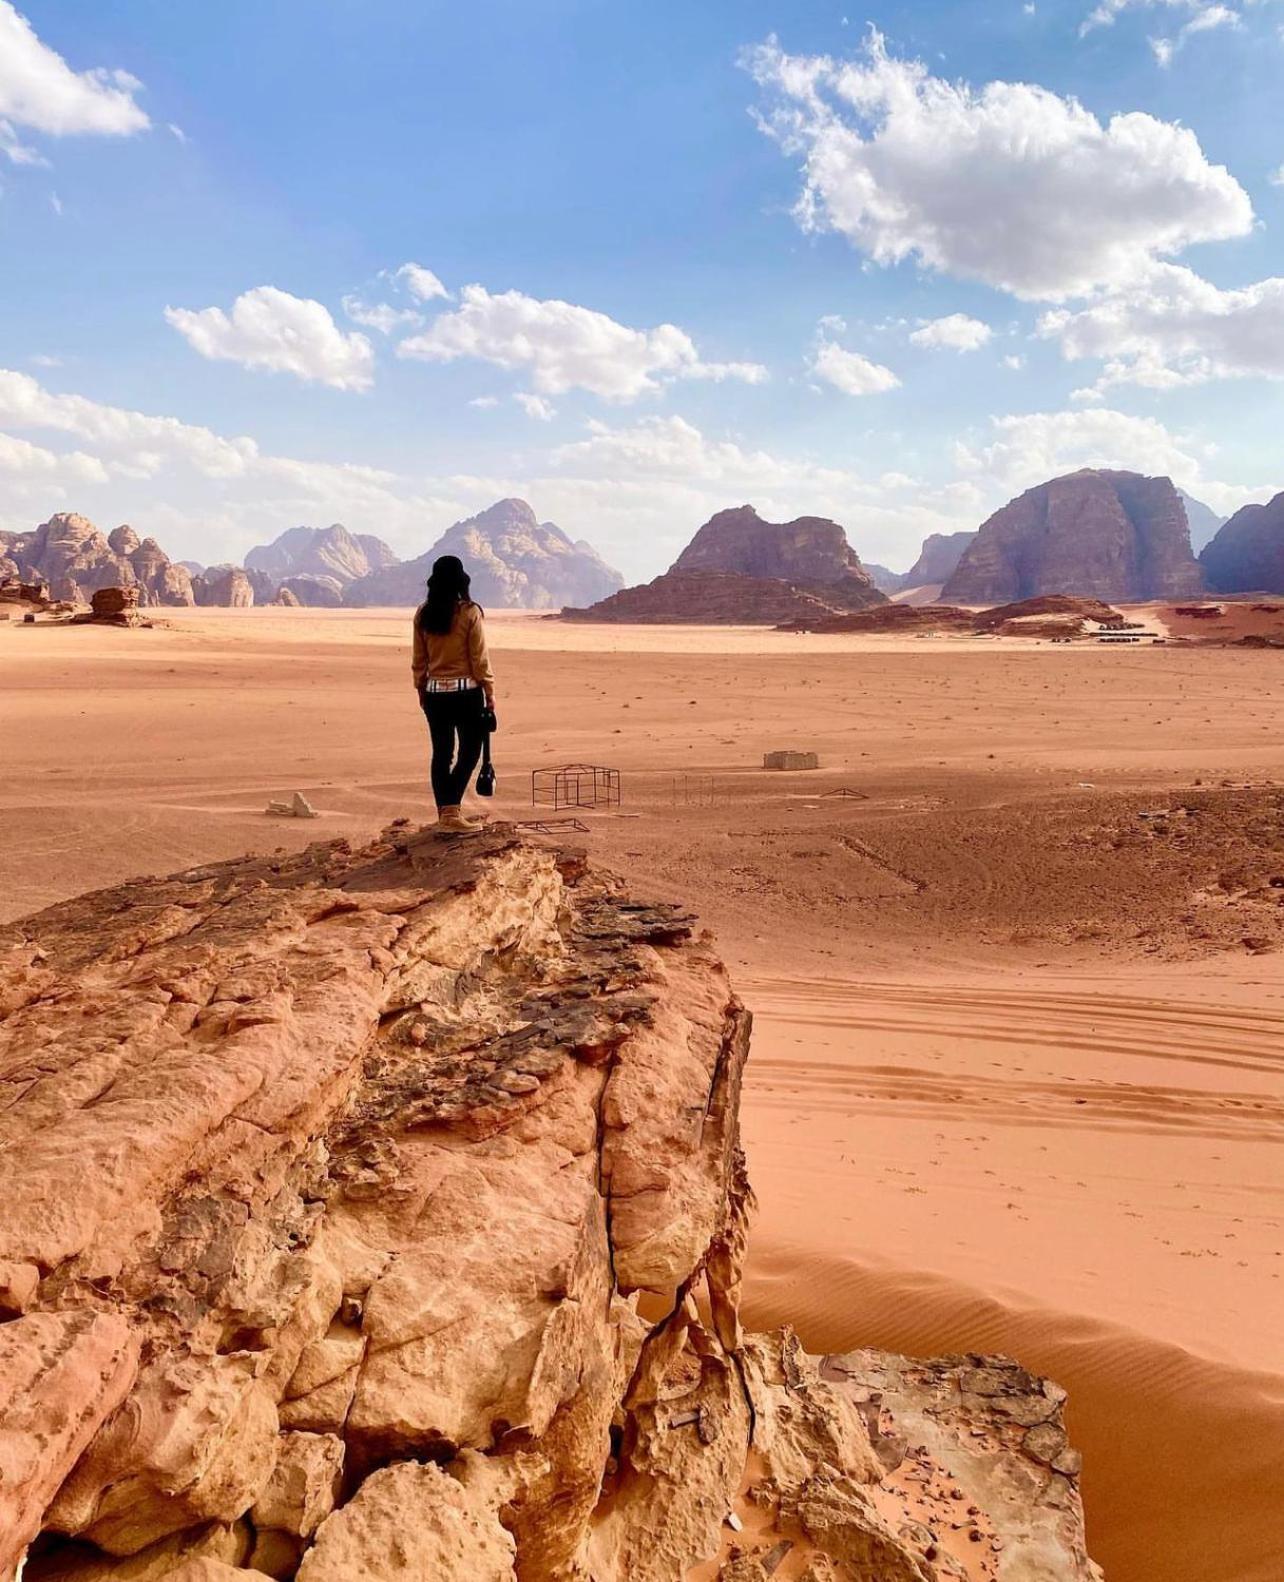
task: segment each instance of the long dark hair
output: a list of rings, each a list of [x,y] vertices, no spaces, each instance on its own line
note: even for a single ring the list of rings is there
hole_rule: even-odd
[[[427,597],[417,614],[418,624],[423,632],[444,635],[451,631],[459,604],[470,601],[470,578],[459,558],[453,555],[444,555],[436,559],[427,582]]]

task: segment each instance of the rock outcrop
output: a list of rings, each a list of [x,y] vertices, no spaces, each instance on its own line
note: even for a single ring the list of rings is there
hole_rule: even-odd
[[[564,618],[582,621],[702,622],[708,624],[774,624],[805,616],[882,604],[884,599],[836,522],[807,516],[782,524],[765,522],[751,505],[719,511],[702,526],[668,571],[648,584],[630,588],[590,606],[562,610]]]
[[[338,606],[342,601],[343,590],[350,584],[378,570],[397,564],[397,556],[386,543],[374,535],[350,533],[341,523],[322,529],[300,526],[283,532],[271,544],[254,547],[245,557],[245,571],[262,579],[263,587],[255,590],[262,602],[269,602],[279,588],[287,585],[301,604]]]
[[[926,1431],[897,1452],[891,1415],[871,1407],[868,1360],[831,1359],[828,1383],[791,1335],[744,1336],[737,1305],[750,1199],[738,1137],[738,1098],[750,1021],[693,919],[671,906],[633,903],[574,854],[528,845],[502,826],[453,838],[399,824],[362,850],[339,841],[129,883],[0,927],[0,1202],[0,1582],[26,1559],[25,1582],[292,1577],[308,1582],[417,1577],[474,1582],[681,1582],[698,1562],[724,1582],[768,1578],[787,1553],[790,1576],[892,1582],[990,1577],[1013,1512],[972,1499],[988,1568],[959,1573],[894,1470],[905,1458],[949,1477]],[[1004,1575],[1088,1582],[1073,1465],[1051,1388],[979,1357],[956,1382],[962,1418],[1041,1468],[1021,1520],[1062,1480],[1035,1568]],[[1006,1438],[992,1407],[998,1393],[1024,1402]]]
[[[93,593],[107,587],[137,587],[140,605],[191,605],[194,601],[191,576],[183,566],[171,562],[154,538],[140,538],[131,526],[122,525],[105,536],[90,520],[76,513],[59,513],[29,533],[0,533],[0,558],[14,566],[22,581],[47,581],[53,599],[88,604]]]
[[[552,522],[539,523],[532,508],[523,500],[511,498],[500,501],[475,516],[454,524],[423,556],[377,570],[347,586],[342,597],[346,605],[415,605],[423,600],[426,580],[436,557],[447,553],[459,556],[472,576],[472,595],[487,608],[559,608],[565,604],[597,601],[622,587],[623,579],[584,541],[574,541]]]
[[[192,580],[196,605],[243,608],[255,605],[255,590],[250,577],[242,567],[230,565],[210,566]]]
[[[845,607],[825,599],[821,594],[778,580],[728,573],[671,571],[646,584],[625,589],[589,607],[562,609],[561,618],[573,621],[651,624],[772,625],[799,620],[822,620]]]
[[[751,505],[718,511],[697,533],[672,566],[672,573],[701,572],[734,573],[750,577],[779,580],[804,589],[824,591],[823,597],[840,607],[853,608],[880,602],[877,591],[839,523],[815,517],[801,517],[786,523],[765,522]]]
[[[1203,589],[1203,575],[1192,553],[1184,505],[1169,478],[1150,478],[1130,472],[1085,469],[1028,490],[985,521],[941,591],[942,602],[975,605],[1003,604],[1044,594],[1068,594],[1119,602],[1195,596]]]
[[[1284,593],[1284,491],[1264,505],[1250,504],[1242,508],[1224,524],[1203,551],[1200,558],[1210,589],[1220,593],[1255,592]]]
[[[1117,610],[1099,601],[1064,595],[1046,595],[979,611],[951,605],[894,603],[863,611],[798,618],[782,624],[782,630],[828,634],[853,633],[899,635],[935,632],[1012,637],[1047,637],[1070,638],[1088,635],[1099,625],[1117,625],[1124,619]]]

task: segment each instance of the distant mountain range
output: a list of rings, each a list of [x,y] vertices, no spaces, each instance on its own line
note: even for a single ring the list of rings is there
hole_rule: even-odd
[[[486,608],[558,608],[565,604],[602,599],[623,586],[623,578],[584,541],[574,541],[552,522],[539,523],[529,503],[510,497],[451,527],[425,554],[412,560],[386,564],[347,584],[342,599],[347,606],[416,605],[424,598],[426,580],[436,557],[446,554],[458,555],[471,575],[473,596]]]
[[[294,527],[248,552],[244,566],[172,562],[156,541],[123,524],[106,534],[78,513],[59,513],[29,532],[0,532],[0,580],[47,583],[52,598],[85,603],[101,587],[134,586],[143,606],[284,604],[357,607],[418,605],[433,562],[440,554],[456,553],[470,570],[475,598],[488,608],[562,608],[569,619],[771,624],[872,607],[889,597],[986,607],[1056,593],[1121,602],[1255,592],[1284,593],[1284,493],[1224,520],[1165,478],[1112,469],[1084,469],[1026,490],[975,530],[930,535],[907,573],[862,563],[839,523],[813,516],[768,523],[749,504],[718,512],[701,527],[667,572],[649,583],[624,590],[622,577],[588,544],[539,519],[527,502],[511,497],[451,526],[425,554],[402,562],[382,539],[334,524],[326,528]]]

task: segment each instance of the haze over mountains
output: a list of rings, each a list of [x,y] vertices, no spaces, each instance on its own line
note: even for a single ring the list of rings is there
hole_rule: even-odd
[[[472,576],[472,594],[483,606],[498,608],[550,608],[603,598],[623,586],[623,579],[586,541],[574,541],[552,522],[539,522],[527,501],[509,497],[474,516],[454,524],[430,549],[416,559],[382,565],[349,584],[344,593],[345,605],[417,605],[424,596],[425,583],[434,560],[445,553],[459,556]]]

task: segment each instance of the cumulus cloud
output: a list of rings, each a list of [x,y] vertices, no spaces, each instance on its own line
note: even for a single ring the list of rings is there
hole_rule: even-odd
[[[810,370],[817,377],[846,394],[858,396],[880,393],[899,387],[900,380],[892,370],[840,345],[822,334],[818,341],[809,363]]]
[[[513,399],[529,417],[546,422],[551,420],[556,414],[555,409],[549,401],[542,397],[528,392],[516,392]]]
[[[247,368],[289,372],[306,381],[318,382],[340,390],[367,390],[373,382],[373,348],[364,334],[340,331],[328,310],[320,302],[299,298],[271,286],[261,286],[245,292],[235,300],[230,315],[217,306],[198,310],[165,308],[165,317],[204,358],[233,361]]]
[[[1192,442],[1174,434],[1154,418],[1133,416],[1103,407],[1085,411],[1076,410],[1000,416],[991,419],[992,441],[987,444],[955,446],[954,455],[960,471],[972,475],[985,474],[1008,490],[1020,490],[1082,466],[1122,468],[1154,475],[1167,474],[1188,487],[1200,480],[1201,464]]]
[[[107,470],[98,458],[77,450],[57,453],[21,438],[0,432],[0,473],[7,477],[22,476],[43,480],[56,474],[72,482],[105,482],[108,477]]]
[[[1011,371],[1019,371],[1024,368],[1026,360],[1023,354],[1014,353],[1004,355],[1002,359],[1003,366]]]
[[[441,363],[471,357],[512,370],[528,370],[538,395],[560,395],[578,387],[610,400],[629,401],[679,378],[763,380],[767,372],[760,365],[744,363],[711,363],[702,359],[688,334],[670,323],[646,331],[630,328],[599,312],[556,299],[538,300],[513,289],[495,295],[479,284],[464,286],[457,309],[439,315],[422,333],[400,342],[397,355]]]
[[[1104,123],[1077,101],[1028,84],[992,82],[981,89],[933,77],[921,62],[891,58],[880,35],[871,31],[861,60],[786,55],[774,40],[748,53],[745,63],[770,99],[760,125],[802,164],[803,190],[794,214],[806,231],[835,230],[878,264],[891,265],[912,257],[929,269],[978,280],[1032,300],[1065,300],[1127,277],[1141,264],[1199,242],[1245,235],[1254,223],[1250,198],[1225,168],[1208,162],[1193,131],[1141,112],[1119,114]]]
[[[451,295],[438,276],[431,270],[415,262],[407,262],[393,272],[392,278],[404,283],[413,298],[421,302],[427,302],[436,299],[449,299]]]
[[[955,313],[944,317],[922,322],[920,327],[909,335],[910,343],[927,348],[943,348],[963,352],[977,350],[990,340],[993,332],[988,324],[961,313]]]
[[[352,322],[386,335],[394,331],[416,326],[423,322],[423,315],[414,309],[399,309],[387,303],[368,304],[353,293],[342,297],[342,305],[345,313]]]
[[[147,129],[151,122],[133,97],[142,85],[127,72],[100,68],[76,72],[64,59],[40,40],[29,22],[6,0],[0,0],[0,149],[15,163],[41,163],[39,156],[19,139],[17,127],[56,137],[75,135],[126,136]]]
[[[1080,311],[1058,310],[1044,314],[1038,325],[1040,335],[1058,341],[1068,360],[1097,359],[1105,366],[1090,394],[1126,383],[1161,390],[1220,378],[1253,377],[1284,379],[1284,278],[1272,277],[1238,289],[1222,290],[1182,265],[1156,264],[1141,273],[1128,290],[1108,296]]]

